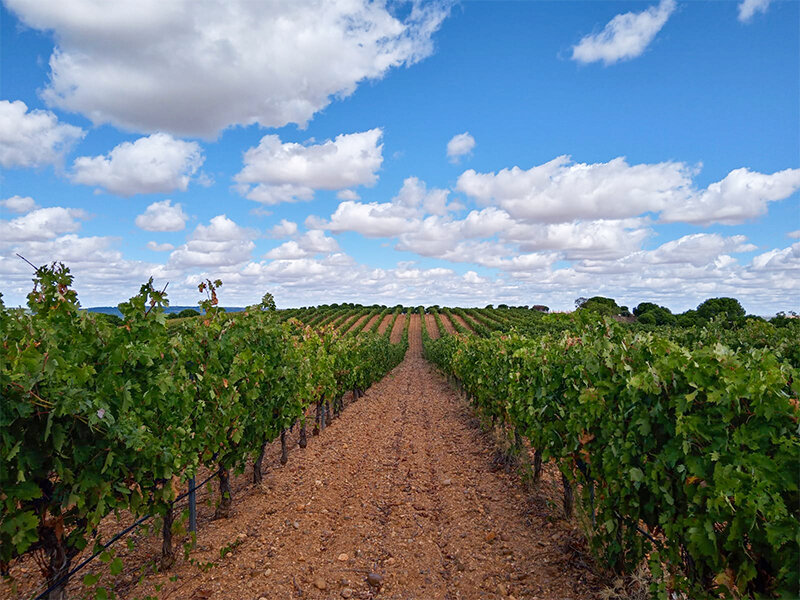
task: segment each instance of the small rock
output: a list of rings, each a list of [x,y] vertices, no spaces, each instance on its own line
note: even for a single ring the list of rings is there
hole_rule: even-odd
[[[264,573],[267,576],[271,575],[272,571],[271,568],[267,568]]]
[[[299,511],[304,511],[306,507],[305,506],[305,505],[301,503],[296,505],[296,510]]]
[[[343,588],[340,593],[341,597],[347,599],[352,598],[354,594],[353,590],[349,588]]]
[[[372,572],[373,573],[369,573],[366,579],[367,583],[372,587],[379,588],[383,585],[383,578],[380,574]]]
[[[390,557],[390,558],[386,560],[385,564],[390,566],[394,564],[395,563],[395,559],[394,557]]]
[[[239,533],[237,536],[236,540],[239,542],[242,542],[248,538],[247,534],[243,533]]]
[[[323,591],[328,589],[327,588],[327,583],[321,578],[316,578],[313,583],[316,588]]]
[[[448,478],[443,480],[442,483],[444,486],[448,486],[451,485],[452,482],[451,479]]]
[[[490,532],[485,536],[485,540],[487,543],[491,543],[496,537],[496,533],[494,532]]]
[[[344,553],[342,553],[338,555],[337,559],[340,561],[344,562],[348,560],[349,558],[348,554]]]
[[[300,525],[298,521],[294,521],[292,524],[292,527],[295,529],[299,529]]]
[[[506,596],[507,592],[507,590],[504,584],[500,583],[499,585],[498,583],[497,589],[498,593],[503,596]]]
[[[350,584],[350,580],[346,578],[342,578],[339,583],[343,586],[348,587]]]
[[[315,486],[320,486],[324,483],[320,480],[319,479],[315,480]]]

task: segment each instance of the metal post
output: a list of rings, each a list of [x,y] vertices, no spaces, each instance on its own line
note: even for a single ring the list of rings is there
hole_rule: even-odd
[[[197,513],[196,508],[196,500],[195,479],[191,478],[189,481],[189,493],[188,497],[189,501],[189,531],[196,533],[197,529],[197,522],[196,517]]]

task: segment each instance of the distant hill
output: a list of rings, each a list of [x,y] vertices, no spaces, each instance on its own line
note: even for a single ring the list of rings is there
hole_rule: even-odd
[[[105,306],[99,307],[91,307],[84,309],[90,312],[95,312],[115,315],[121,317],[122,315],[117,307]],[[165,308],[165,313],[177,313],[186,309],[192,309],[201,312],[199,306],[195,305],[193,306],[169,306]],[[221,307],[227,312],[239,312],[244,310],[244,307]]]

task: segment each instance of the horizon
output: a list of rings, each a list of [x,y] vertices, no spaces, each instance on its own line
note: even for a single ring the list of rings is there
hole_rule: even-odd
[[[414,306],[548,305],[554,311],[572,309],[577,297],[606,296],[630,307],[650,301],[680,314],[713,297],[736,297],[749,314],[772,315],[800,307],[800,3],[759,0],[735,2],[453,2],[327,3],[323,12],[304,2],[264,10],[258,2],[149,5],[121,2],[97,12],[89,4],[2,0],[0,7],[0,167],[0,273],[4,303],[24,306],[32,271],[16,254],[40,265],[59,260],[70,268],[82,306],[111,307],[133,295],[151,275],[177,306],[196,306],[198,282],[221,278],[220,303],[247,307],[269,291],[283,308],[349,303]]]

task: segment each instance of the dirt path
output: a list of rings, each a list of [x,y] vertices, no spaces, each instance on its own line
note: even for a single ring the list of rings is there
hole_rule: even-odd
[[[378,333],[382,335],[386,330],[392,322],[393,314],[389,314],[384,317],[378,329]]]
[[[363,331],[370,331],[371,329],[374,325],[377,320],[381,318],[379,314],[377,314],[372,317],[368,323],[364,326]]]
[[[170,573],[148,577],[130,596],[143,596],[161,583],[159,598],[208,600],[234,598],[263,599],[381,598],[402,600],[511,599],[594,599],[597,585],[563,547],[571,528],[542,509],[542,502],[528,501],[517,478],[493,466],[493,447],[476,426],[465,403],[421,355],[421,321],[416,314],[410,320],[410,349],[403,363],[334,421],[319,437],[310,438],[308,449],[292,451],[288,465],[267,472],[264,484],[235,499],[233,517],[204,524],[192,559],[219,564],[204,572],[182,560]],[[367,574],[375,572],[383,579],[380,593],[366,582]],[[220,548],[232,548],[221,560]]]
[[[472,333],[474,333],[473,327],[467,322],[459,315],[451,313],[452,319]]]
[[[360,329],[360,327],[365,323],[363,322],[367,319],[368,315],[363,315],[360,317],[354,322],[350,326],[347,330],[347,334],[352,332],[356,329]]]
[[[443,313],[439,313],[440,318],[443,325],[448,334],[455,335],[457,331],[450,321],[447,315]]]
[[[425,317],[426,328],[429,336],[433,339],[439,339],[440,335],[439,329],[434,316],[431,314],[426,314]]]
[[[390,339],[391,343],[398,343],[402,340],[405,324],[406,315],[404,313],[397,316],[390,335]]]

